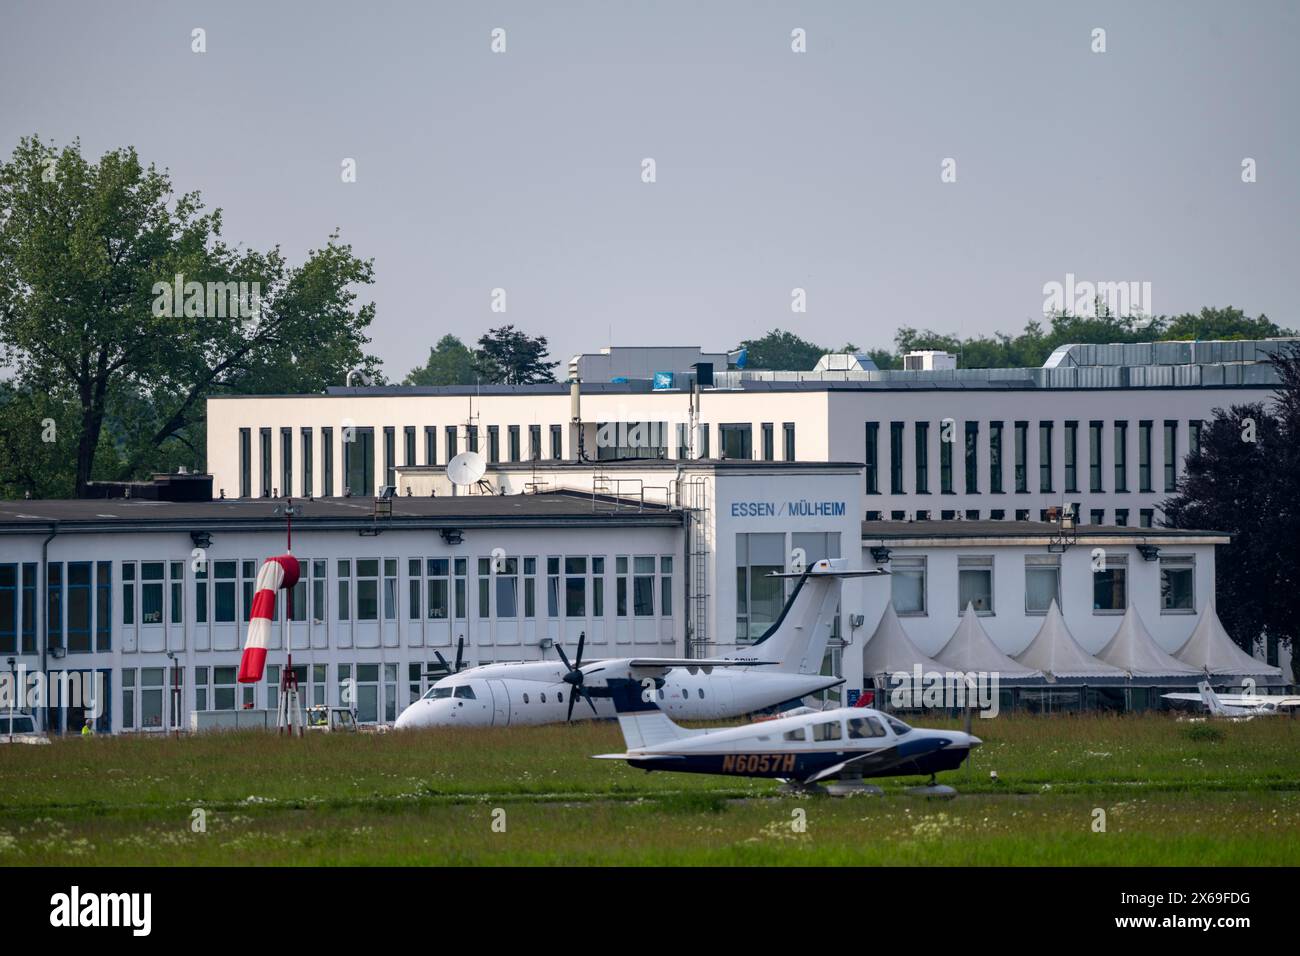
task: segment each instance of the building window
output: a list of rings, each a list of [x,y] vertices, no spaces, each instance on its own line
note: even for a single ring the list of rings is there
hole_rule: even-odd
[[[605,616],[605,583],[604,579],[605,567],[605,558],[601,556],[592,556],[591,564],[592,617],[599,619]]]
[[[565,617],[570,618],[583,618],[587,616],[587,558],[580,556],[564,558],[565,582]]]
[[[671,617],[673,613],[673,556],[664,555],[659,557],[660,573],[660,605],[659,612],[661,617]]]
[[[791,422],[787,422],[783,424],[783,436],[784,458],[787,461],[796,461],[795,423]]]
[[[479,430],[477,425],[466,425],[466,443],[468,451],[475,452],[479,452]]]
[[[965,447],[964,451],[965,467],[965,494],[978,494],[978,459],[979,421],[966,421],[965,426]]]
[[[395,427],[386,425],[383,429],[384,486],[394,486],[396,482],[395,472],[396,464],[395,437]]]
[[[751,641],[761,636],[777,620],[784,602],[783,579],[768,576],[785,570],[785,535],[781,533],[741,533],[736,535],[736,635],[738,640]]]
[[[336,595],[336,619],[345,622],[351,620],[351,559],[338,559],[337,564]]]
[[[990,493],[1003,494],[1002,440],[1003,428],[1003,423],[999,421],[990,422],[989,456],[990,478]]]
[[[214,622],[218,624],[230,624],[236,622],[236,561],[216,561],[214,565],[214,583],[213,587],[214,601]]]
[[[1115,514],[1115,522],[1116,526],[1128,526],[1129,509],[1116,509]]]
[[[1064,425],[1064,470],[1065,492],[1073,493],[1078,492],[1077,453],[1078,421],[1066,421]]]
[[[1139,525],[1145,528],[1149,528],[1153,527],[1154,517],[1154,509],[1141,509],[1139,515]]]
[[[1027,438],[1028,422],[1018,420],[1014,425],[1014,490],[1018,493],[1024,493],[1028,492],[1027,477]]]
[[[345,483],[345,494],[357,496],[370,496],[374,494],[374,429],[367,427],[363,428],[350,426],[344,429],[343,439]]]
[[[1053,491],[1053,459],[1052,454],[1053,422],[1040,422],[1039,431],[1039,444],[1038,453],[1040,474],[1039,487],[1040,492],[1048,493]]]
[[[1115,492],[1124,493],[1128,491],[1127,484],[1127,421],[1115,421],[1114,426],[1114,456]]]
[[[563,430],[561,425],[550,425],[550,439],[551,451],[550,458],[553,460],[563,460]]]
[[[764,461],[775,461],[774,423],[769,422],[761,423],[762,457]]]
[[[652,556],[637,556],[632,559],[633,568],[632,595],[633,612],[635,617],[645,617],[654,616],[655,610],[654,593],[656,558]]]
[[[314,469],[313,432],[310,427],[300,428],[300,438],[302,465],[302,479],[301,496],[309,498],[314,495]]]
[[[1093,525],[1104,525],[1104,510],[1100,509],[1094,509],[1090,511],[1090,523]]]
[[[184,561],[171,561],[169,565],[169,623],[179,625],[184,623],[183,603],[184,583]]]
[[[450,596],[451,562],[446,558],[435,558],[425,560],[426,577],[425,586],[426,602],[425,613],[428,620],[447,620],[450,616]]]
[[[1103,465],[1102,461],[1103,431],[1104,423],[1100,421],[1090,421],[1089,428],[1090,481],[1089,486],[1091,492],[1104,492],[1102,477]]]
[[[1127,556],[1114,556],[1107,554],[1103,562],[1103,568],[1093,571],[1093,605],[1095,613],[1122,613],[1127,607]]]
[[[993,593],[993,560],[991,556],[958,556],[958,614],[964,613],[968,605],[973,607],[978,615],[990,615],[994,614]]]
[[[356,571],[356,621],[378,621],[379,605],[379,559],[357,559],[355,563]]]
[[[67,562],[66,600],[66,648],[69,653],[90,653],[92,649],[92,566],[90,562]]]
[[[1195,614],[1194,587],[1195,569],[1193,556],[1161,556],[1160,564],[1161,613],[1174,614]]]
[[[1201,444],[1202,420],[1189,420],[1189,456],[1195,456],[1200,454]]]
[[[747,460],[752,459],[752,426],[748,424],[719,424],[720,453],[722,458],[729,459]]]
[[[865,465],[866,494],[879,494],[878,458],[879,450],[879,422],[866,422],[865,427],[865,453],[864,457]]]
[[[334,492],[334,448],[332,438],[332,428],[325,427],[321,429],[322,469],[322,497],[332,497]]]
[[[1174,420],[1165,420],[1164,425],[1164,447],[1163,451],[1164,479],[1164,491],[1171,493],[1177,491],[1177,438],[1178,422]]]
[[[1029,509],[1017,509],[1015,512],[1015,521],[1029,521]]]
[[[536,618],[536,589],[537,559],[534,555],[523,559],[523,569],[524,617],[529,619]]]
[[[701,424],[698,430],[700,442],[700,449],[698,458],[703,459],[708,459],[711,453],[710,446],[710,438],[711,430],[709,424]]]
[[[424,464],[427,466],[433,466],[437,464],[437,426],[427,425],[424,428]]]
[[[1061,608],[1060,577],[1060,561],[1057,555],[1025,555],[1025,610],[1027,614],[1036,615],[1045,614],[1053,601]]]
[[[891,597],[896,612],[901,616],[924,616],[927,612],[927,570],[926,557],[894,557],[890,564]]]
[[[891,452],[891,494],[904,494],[903,479],[904,469],[903,462],[904,422],[891,422],[890,430]]]
[[[239,428],[239,498],[251,498],[251,430],[247,428]]]
[[[928,422],[916,422],[914,426],[914,459],[915,489],[918,494],[928,494]]]
[[[488,425],[488,455],[490,463],[497,463],[501,461],[500,452],[499,426],[495,425]]]
[[[536,424],[529,425],[529,460],[534,461],[540,460],[542,456],[542,449],[541,426]]]
[[[955,428],[955,421],[946,418],[941,424],[940,440],[941,494],[952,494],[954,490],[953,485],[953,446],[955,442],[955,436],[953,432]]]
[[[292,428],[282,427],[280,431],[281,435],[281,482],[279,489],[285,498],[293,495],[293,439]]]
[[[449,462],[458,454],[458,431],[457,426],[444,426],[444,443],[446,460]]]
[[[141,562],[141,624],[163,624],[163,589],[164,567],[163,562]]]
[[[272,497],[272,437],[270,428],[260,428],[260,445],[261,497]]]
[[[1152,492],[1151,459],[1151,443],[1152,421],[1140,421],[1138,435],[1139,467],[1139,492]]]
[[[404,426],[404,457],[403,461],[405,466],[410,467],[417,465],[417,447],[416,430],[415,426]]]

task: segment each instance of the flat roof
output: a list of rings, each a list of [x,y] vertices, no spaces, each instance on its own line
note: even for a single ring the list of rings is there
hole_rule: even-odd
[[[431,497],[393,496],[391,516],[376,517],[374,497],[291,499],[300,512],[293,517],[294,526],[303,530],[340,528],[345,529],[383,527],[403,528],[648,525],[677,526],[683,521],[680,510],[611,496],[561,490],[527,495],[476,495]],[[288,500],[267,498],[178,502],[120,499],[22,500],[0,502],[0,533],[35,533],[56,524],[67,531],[182,530],[224,529],[251,531],[276,530],[286,524],[281,510]]]
[[[811,471],[840,469],[859,470],[865,467],[863,462],[843,461],[789,461],[741,459],[618,458],[614,459],[579,461],[568,459],[544,459],[513,462],[496,462],[488,464],[488,473],[499,471],[522,472],[537,471],[576,471],[587,472],[610,469],[621,470],[674,470],[678,468],[715,471],[771,470],[776,471]],[[398,472],[413,474],[432,473],[445,473],[447,465],[396,465]]]
[[[1010,543],[1018,539],[1030,544],[1044,543],[1062,534],[1059,526],[1051,522],[1030,521],[970,520],[892,521],[862,521],[862,539],[888,541],[917,540],[941,541],[953,543],[983,540]],[[1228,544],[1231,537],[1221,532],[1207,530],[1107,525],[1078,525],[1072,533],[1079,545],[1113,543],[1133,545],[1145,543]]]

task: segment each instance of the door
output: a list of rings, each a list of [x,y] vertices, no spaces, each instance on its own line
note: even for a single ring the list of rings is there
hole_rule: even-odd
[[[509,724],[510,718],[510,706],[508,690],[504,681],[500,680],[491,680],[487,682],[491,692],[493,712],[492,719],[492,724],[496,726],[503,726]]]

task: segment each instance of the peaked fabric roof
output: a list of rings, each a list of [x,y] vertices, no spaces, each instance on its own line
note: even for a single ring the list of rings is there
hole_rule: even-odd
[[[1088,678],[1121,679],[1126,676],[1123,670],[1099,660],[1084,650],[1069,631],[1054,599],[1041,627],[1026,649],[1013,658],[1022,665],[1038,669],[1050,680],[1062,678]]]
[[[919,663],[923,671],[943,672],[946,668],[942,664],[919,651],[904,631],[891,601],[886,607],[874,632],[863,648],[863,675],[901,672],[913,673],[914,665]]]
[[[1102,660],[1121,669],[1132,677],[1173,677],[1201,675],[1201,671],[1176,659],[1160,647],[1145,626],[1135,607],[1130,603],[1115,634],[1097,655]]]
[[[968,673],[973,672],[997,673],[1001,679],[1017,679],[1040,678],[1044,676],[1041,672],[1018,663],[999,649],[984,630],[972,605],[969,601],[957,628],[952,636],[936,656],[937,660],[947,668]]]
[[[1254,658],[1233,641],[1224,628],[1216,613],[1214,601],[1212,597],[1205,604],[1195,628],[1189,638],[1174,654],[1178,660],[1195,668],[1200,672],[1212,675],[1231,675],[1281,677],[1281,669],[1267,664]]]

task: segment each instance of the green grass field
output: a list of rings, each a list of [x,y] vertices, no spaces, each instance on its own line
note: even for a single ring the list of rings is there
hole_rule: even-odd
[[[623,749],[618,729],[611,723],[373,735],[316,735],[300,741],[255,733],[160,739],[132,737],[60,740],[50,747],[0,747],[0,865],[658,864],[989,864],[1282,865],[1300,861],[1300,721],[1279,718],[1239,724],[1179,723],[1164,715],[1120,717],[1000,717],[973,728],[985,741],[970,767],[939,776],[961,792],[954,801],[932,801],[902,792],[913,780],[884,780],[884,797],[777,796],[771,781],[636,771],[589,755]],[[1105,832],[1094,832],[1099,810],[1105,813]]]

